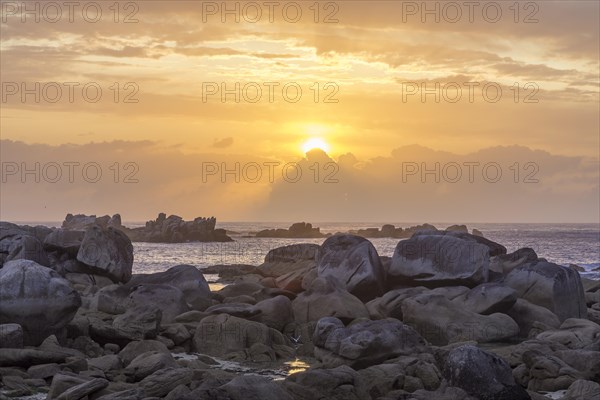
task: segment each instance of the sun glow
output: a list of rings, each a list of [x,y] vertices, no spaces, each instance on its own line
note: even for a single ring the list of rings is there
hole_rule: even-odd
[[[327,153],[329,152],[330,148],[330,147],[323,139],[316,137],[315,138],[311,138],[307,140],[307,141],[303,143],[302,148],[303,152],[306,153],[314,149],[320,149]]]

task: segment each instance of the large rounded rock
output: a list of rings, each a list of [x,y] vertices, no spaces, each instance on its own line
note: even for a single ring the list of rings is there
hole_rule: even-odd
[[[322,318],[330,316],[338,318],[344,322],[348,322],[358,318],[369,318],[369,313],[366,307],[359,299],[348,292],[342,284],[333,277],[328,277],[315,279],[308,290],[300,294],[292,303],[295,321],[299,323],[304,323],[312,321],[317,321]]]
[[[154,352],[149,352],[143,353],[131,361],[124,371],[124,374],[134,381],[136,382],[141,380],[159,370],[167,368],[174,368],[178,366],[171,354],[158,351]]]
[[[246,353],[253,345],[258,344],[270,347],[274,345],[285,345],[285,339],[281,333],[263,324],[231,316],[227,314],[220,314],[206,317],[197,325],[193,341],[196,351],[205,354],[217,356],[223,356],[230,353]]]
[[[168,324],[173,322],[176,316],[177,316],[190,310],[185,300],[183,292],[176,287],[164,284],[146,284],[135,287],[129,296],[130,306],[137,307],[150,306],[159,310],[162,316],[161,320],[161,324]]]
[[[128,343],[119,353],[118,355],[123,365],[126,366],[137,357],[141,354],[148,352],[161,352],[166,354],[170,354],[168,348],[161,342],[153,340],[144,340],[140,341],[136,341]]]
[[[8,247],[8,254],[5,261],[18,260],[22,259],[27,260],[31,260],[41,265],[46,266],[50,265],[48,257],[43,248],[42,244],[38,238],[30,235],[19,235],[21,236],[12,237]]]
[[[395,318],[399,320],[403,320],[402,311],[402,302],[406,299],[430,291],[424,287],[414,287],[412,288],[407,288],[397,289],[389,291],[382,296],[373,300],[366,304],[371,319],[376,319]]]
[[[204,276],[195,266],[189,265],[177,265],[163,272],[148,274],[137,274],[133,276],[126,286],[132,288],[139,285],[146,284],[166,284],[177,288],[183,292],[186,302],[192,306],[198,302],[210,298],[210,288]]]
[[[395,319],[389,319],[374,321],[362,321],[354,323],[347,327],[337,318],[328,317],[320,319],[317,325],[313,337],[315,348],[315,357],[322,363],[325,368],[332,368],[342,365],[348,365],[355,369],[363,368],[381,363],[388,359],[404,355],[426,352],[426,341],[412,328]]]
[[[60,229],[55,229],[44,239],[44,248],[50,251],[55,251],[66,252],[71,256],[76,257],[84,237],[85,232],[83,231]]]
[[[578,272],[573,269],[544,261],[539,261],[525,265],[516,268],[506,276],[504,283],[516,290],[518,296],[532,303],[546,308],[558,316],[561,321],[571,318],[587,318],[587,307],[582,283]]]
[[[280,276],[275,279],[275,286],[280,289],[286,290],[290,292],[298,294],[304,291],[303,284],[305,277],[313,271],[315,271],[314,267],[307,267],[307,268],[296,270]]]
[[[543,340],[561,344],[570,349],[579,349],[600,350],[600,325],[588,320],[582,319],[567,319],[562,324],[559,329],[546,331],[539,334],[536,338],[539,340]]]
[[[529,380],[527,384],[528,390],[537,391],[546,391],[550,392],[568,389],[571,384],[577,380],[583,378],[583,374],[578,371],[556,356],[534,350],[523,352],[523,360],[527,369],[529,370]]]
[[[500,312],[503,313],[511,309],[517,300],[516,291],[510,287],[497,283],[485,283],[477,286],[466,293],[453,299],[452,301],[469,311],[480,314],[487,315]]]
[[[59,331],[71,321],[81,304],[81,299],[78,293],[70,286],[68,282],[54,271],[29,260],[14,260],[6,263],[0,271],[0,323],[16,323],[22,326],[24,331],[25,344],[38,344],[46,337]]]
[[[43,248],[42,243],[44,239],[51,231],[51,229],[43,226],[22,226],[2,221],[0,221],[0,267],[6,262],[13,260],[25,259],[34,261],[41,265],[46,266],[50,265],[47,255]]]
[[[253,320],[264,324],[281,332],[287,324],[294,321],[292,303],[286,296],[280,295],[273,298],[264,300],[253,306],[253,309],[258,312],[256,316],[252,317]]]
[[[511,309],[506,312],[519,326],[521,337],[528,337],[529,333],[534,326],[535,323],[540,323],[549,328],[558,328],[561,323],[558,317],[548,309],[531,303],[523,299],[518,299]]]
[[[424,234],[413,236],[411,239],[400,241],[396,247],[388,273],[388,284],[392,286],[399,285],[420,285],[432,287],[445,286],[466,286],[471,287],[487,282],[489,273],[489,247],[479,243],[450,235],[434,235]]]
[[[0,324],[0,348],[23,348],[23,328],[18,324],[11,323],[7,324]]]
[[[498,255],[490,258],[490,271],[492,271],[499,277],[506,275],[516,268],[522,265],[537,261],[538,259],[536,252],[530,248],[521,248],[509,254]]]
[[[385,278],[385,272],[376,249],[371,242],[364,238],[352,235],[334,235],[326,240],[322,245],[321,252],[317,265],[318,277],[333,276],[345,285],[348,291],[363,301],[368,301],[383,294]]]
[[[161,398],[165,396],[179,385],[188,385],[192,380],[194,375],[192,370],[185,368],[167,368],[158,370],[145,378],[139,383],[139,387],[144,391],[145,397],[152,398]]]
[[[474,346],[466,345],[452,350],[448,355],[443,372],[450,385],[462,388],[468,393],[482,400],[529,400],[530,396],[524,389],[515,382],[510,366],[505,360],[493,354]]]
[[[320,251],[320,246],[316,244],[304,243],[300,243],[281,247],[270,250],[265,257],[264,263],[257,268],[262,274],[267,276],[278,277],[294,271],[309,269],[316,265],[316,260]]]
[[[127,337],[143,339],[149,339],[154,338],[158,335],[160,328],[160,324],[162,317],[162,313],[158,308],[150,306],[137,306],[129,309],[123,314],[117,315],[113,321],[112,325],[122,336]]]
[[[106,275],[115,282],[128,282],[132,275],[133,255],[133,247],[129,238],[121,231],[111,227],[104,229],[97,225],[91,225],[85,232],[81,245],[77,254],[77,260],[85,264],[90,267],[92,273],[98,273]]]
[[[412,326],[425,338],[434,345],[446,345],[450,343],[465,341],[476,341],[482,343],[501,341],[515,337],[519,332],[519,327],[511,318],[504,314],[498,313],[487,315],[481,315],[467,310],[449,300],[444,296],[427,293],[403,300],[402,307],[403,321]]]
[[[505,255],[507,251],[506,247],[500,244],[490,240],[482,236],[478,235],[469,234],[468,232],[464,232],[448,230],[444,231],[436,230],[422,230],[416,232],[413,237],[421,235],[432,235],[449,236],[473,243],[477,243],[485,246],[488,248],[488,252],[490,257]]]

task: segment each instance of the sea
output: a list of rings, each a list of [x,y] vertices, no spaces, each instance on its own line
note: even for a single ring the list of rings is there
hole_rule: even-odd
[[[326,239],[302,239],[256,238],[255,233],[263,229],[288,228],[292,222],[217,222],[217,228],[226,229],[234,241],[225,243],[182,243],[174,244],[152,243],[134,243],[134,273],[151,273],[163,271],[173,266],[181,264],[191,264],[201,269],[210,266],[228,264],[239,264],[260,265],[264,260],[269,250],[294,243],[315,243],[320,244]],[[481,230],[485,237],[503,245],[511,252],[524,247],[533,248],[539,256],[558,264],[568,266],[572,263],[583,268],[582,276],[600,281],[600,224],[595,223],[581,224],[534,224],[512,223],[474,223],[466,225],[470,230],[474,228]],[[333,233],[370,228],[379,228],[385,223],[346,223],[314,222],[313,227],[319,227],[322,233]],[[370,239],[381,256],[392,256],[399,239],[385,238]],[[30,225],[60,226],[61,222],[29,222]],[[132,227],[143,226],[144,222],[129,222],[125,221],[123,225]],[[420,224],[399,222],[392,225],[405,228]],[[440,230],[454,224],[444,223],[431,223]]]

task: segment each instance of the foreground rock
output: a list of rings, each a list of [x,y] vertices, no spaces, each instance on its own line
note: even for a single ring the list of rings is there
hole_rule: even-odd
[[[486,283],[478,286],[472,289],[463,295],[456,297],[451,301],[469,311],[480,314],[487,315],[500,312],[505,313],[512,308],[517,301],[517,295],[515,290],[508,286],[496,283]]]
[[[517,296],[532,303],[546,308],[558,316],[561,321],[570,318],[587,318],[587,307],[582,283],[578,272],[573,269],[544,261],[537,261],[513,269],[506,277],[504,283],[517,291]]]
[[[538,340],[543,340],[561,344],[570,349],[578,349],[600,351],[600,325],[585,319],[568,319],[563,322],[559,328],[555,330],[551,330],[541,333],[537,337]]]
[[[19,324],[23,329],[25,344],[38,344],[49,335],[60,332],[73,317],[81,304],[80,296],[70,285],[67,281],[54,271],[29,260],[14,260],[6,263],[0,271],[0,323],[4,324],[13,323]]]
[[[318,278],[313,281],[309,289],[302,293],[292,302],[295,320],[300,323],[304,323],[312,321],[317,321],[324,317],[335,317],[345,322],[349,322],[357,318],[368,318],[369,314],[367,309],[363,303],[356,297],[349,293],[341,283],[332,277],[327,277],[323,278]]]
[[[51,229],[43,226],[38,226],[34,227],[28,226],[21,226],[6,222],[0,221],[0,267],[6,262],[13,260],[26,259],[34,261],[41,265],[46,266],[50,264],[42,245],[45,237],[50,233]]]
[[[558,328],[561,324],[560,320],[556,315],[546,308],[531,303],[523,299],[517,299],[517,300],[511,309],[506,312],[519,326],[521,337],[527,338],[532,329],[539,329],[540,325],[549,329]]]
[[[204,318],[197,326],[193,340],[194,346],[197,352],[218,356],[226,356],[230,359],[264,361],[274,361],[277,357],[277,349],[281,350],[287,343],[284,336],[278,331],[260,323],[246,320],[225,314],[220,314]]]
[[[332,368],[342,365],[347,365],[353,368],[358,369],[381,363],[388,359],[404,355],[427,352],[425,340],[412,328],[395,319],[388,319],[376,321],[364,321],[356,322],[347,327],[337,318],[328,317],[320,319],[317,324],[313,338],[315,349],[315,357],[322,363],[325,368]]]
[[[6,324],[0,324],[0,348],[23,348],[24,344],[24,338],[23,331],[22,327],[18,324],[12,323]]]
[[[131,278],[133,261],[133,249],[132,244],[128,237],[121,231],[111,227],[104,229],[97,225],[87,227],[77,254],[77,260],[91,268],[91,272],[97,272],[110,278],[115,282],[126,282]]]
[[[444,370],[444,375],[451,385],[462,388],[471,395],[483,400],[529,400],[530,396],[524,389],[515,382],[509,364],[498,356],[480,349],[474,346],[461,346],[451,351],[446,360]]]
[[[31,260],[43,266],[53,269],[64,277],[70,276],[77,282],[83,282],[87,279],[92,283],[97,276],[101,280],[108,276],[113,282],[124,282],[131,274],[131,269],[133,258],[133,250],[130,242],[126,236],[112,228],[91,223],[73,225],[83,230],[73,230],[50,228],[40,226],[32,227],[0,222],[0,268],[6,261],[17,260]]]
[[[325,240],[321,247],[321,254],[318,261],[317,268],[318,276],[323,277],[332,276],[344,284],[349,292],[363,301],[368,301],[382,294],[385,286],[385,272],[376,249],[371,242],[358,236],[348,235],[335,235]]]
[[[481,343],[495,342],[515,338],[519,332],[519,327],[515,321],[505,314],[499,313],[488,315],[482,315],[472,312],[440,295],[432,293],[425,293],[403,300],[402,305],[403,321],[412,326],[424,337],[433,344],[438,345],[464,341],[475,341]]]
[[[300,243],[281,247],[270,250],[265,257],[264,263],[257,268],[263,275],[277,278],[281,276],[299,271],[305,271],[316,266],[316,262],[322,247],[316,244],[304,243]]]
[[[420,285],[432,287],[447,286],[474,286],[487,282],[489,273],[489,247],[472,240],[468,240],[450,235],[421,234],[399,242],[394,252],[391,265],[388,271],[388,286],[412,285],[416,286]]]
[[[186,303],[192,306],[202,304],[206,304],[210,296],[210,291],[209,286],[204,276],[195,266],[189,265],[179,265],[171,268],[166,271],[152,274],[136,274],[127,284],[127,288],[134,288],[139,285],[158,284],[164,284],[172,286],[180,290],[183,293]]]

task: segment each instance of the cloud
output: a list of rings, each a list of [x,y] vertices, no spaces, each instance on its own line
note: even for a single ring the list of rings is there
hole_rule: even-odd
[[[142,221],[153,217],[159,212],[175,213],[187,218],[213,214],[220,220],[319,221],[498,222],[599,222],[599,162],[597,158],[568,157],[520,146],[497,146],[461,155],[417,145],[400,146],[387,155],[361,160],[350,153],[335,160],[320,150],[310,151],[304,159],[292,158],[280,160],[247,154],[184,153],[177,147],[166,148],[156,141],[123,141],[53,146],[2,140],[1,149],[5,178],[0,196],[2,203],[1,218],[11,220],[60,220],[68,213],[121,214],[126,221]],[[22,176],[23,165],[30,171],[35,171],[35,163],[39,163],[39,183],[34,172]],[[62,177],[56,182],[50,182],[55,176],[56,164],[61,165]],[[73,165],[73,182],[69,182],[68,165]],[[98,169],[103,173],[97,182],[93,182]],[[8,172],[15,166],[19,169],[13,175]]]
[[[212,147],[217,148],[226,148],[232,146],[234,142],[234,140],[232,137],[228,137],[220,140],[215,140],[212,146]]]

